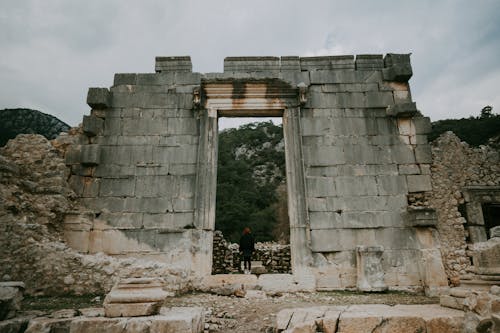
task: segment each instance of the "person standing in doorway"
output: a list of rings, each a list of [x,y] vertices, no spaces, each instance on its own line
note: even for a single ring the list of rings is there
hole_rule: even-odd
[[[254,251],[254,239],[251,233],[251,231],[249,227],[245,227],[243,231],[243,233],[240,239],[240,246],[239,250],[243,257],[244,267],[244,274],[250,274],[251,272],[251,260],[252,254]]]

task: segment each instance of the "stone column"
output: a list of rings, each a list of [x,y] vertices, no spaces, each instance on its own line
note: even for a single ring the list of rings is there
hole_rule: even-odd
[[[382,255],[384,250],[383,246],[356,246],[357,278],[357,287],[359,291],[378,292],[388,290],[384,280],[384,273],[382,265]]]

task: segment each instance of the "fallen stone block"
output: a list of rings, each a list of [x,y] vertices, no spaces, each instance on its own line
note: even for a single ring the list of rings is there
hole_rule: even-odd
[[[17,311],[21,310],[21,302],[23,298],[24,284],[23,282],[15,281],[10,281],[8,282],[0,282],[0,321],[2,320],[9,319],[14,317]]]
[[[71,323],[75,318],[56,318],[38,317],[40,318],[35,318],[30,321],[26,330],[25,333],[50,333],[54,332],[61,333],[70,333],[70,327]],[[90,330],[86,332],[91,332]]]
[[[145,278],[132,278],[122,280],[117,283],[106,297],[104,301],[104,311],[106,317],[125,317],[148,316],[158,314],[161,306],[170,294],[162,289],[164,282],[162,279],[156,278],[149,279]]]
[[[16,317],[11,319],[0,321],[0,332],[3,333],[17,333],[24,332],[26,329],[28,325],[30,320],[33,319],[33,316],[23,316],[21,317]]]
[[[175,307],[171,308],[161,308],[158,315],[143,317],[104,318],[102,317],[86,318],[80,317],[71,322],[70,333],[139,333],[164,332],[189,333],[199,333],[203,332],[203,322],[204,316],[203,309],[199,307]]]
[[[107,317],[113,318],[116,317],[128,317],[147,316],[154,315],[158,313],[161,306],[161,302],[143,302],[141,303],[108,303],[104,305],[105,315]]]

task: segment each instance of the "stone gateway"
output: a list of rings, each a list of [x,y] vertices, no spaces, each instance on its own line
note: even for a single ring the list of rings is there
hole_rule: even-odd
[[[284,275],[275,283],[288,283],[293,290],[371,289],[420,290],[435,291],[448,284],[441,258],[436,215],[432,208],[409,205],[412,197],[432,190],[430,168],[432,157],[426,135],[431,129],[429,118],[422,116],[412,99],[408,81],[412,75],[409,54],[308,57],[231,57],[224,59],[224,73],[193,73],[190,57],[156,57],[155,73],[135,74],[116,74],[112,88],[90,88],[86,100],[92,111],[83,120],[83,133],[79,144],[71,146],[66,155],[66,164],[71,167],[70,184],[87,212],[66,215],[65,237],[68,244],[82,253],[103,253],[120,257],[137,257],[166,263],[181,269],[201,281],[210,277],[212,270],[212,253],[215,219],[218,131],[218,117],[278,116],[283,118],[290,225],[290,243],[292,274]],[[372,272],[376,276],[357,276]],[[272,286],[271,276],[264,279]]]

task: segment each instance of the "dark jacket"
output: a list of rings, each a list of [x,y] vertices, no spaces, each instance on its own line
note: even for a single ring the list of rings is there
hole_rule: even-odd
[[[245,234],[241,236],[240,241],[240,250],[243,254],[243,255],[247,257],[251,256],[254,250],[254,239],[252,235],[250,234]]]

